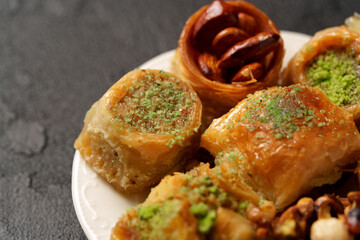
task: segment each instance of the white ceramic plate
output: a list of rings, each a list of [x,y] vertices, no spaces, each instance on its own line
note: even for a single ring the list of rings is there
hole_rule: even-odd
[[[129,208],[135,206],[145,200],[146,194],[128,196],[115,191],[113,187],[108,184],[89,167],[81,157],[78,151],[76,151],[73,159],[72,182],[72,194],[75,210],[80,223],[88,239],[93,240],[106,240],[110,238],[111,230],[121,215]],[[295,52],[299,49],[309,40],[310,36],[300,33],[286,31],[282,31],[281,34],[283,38],[286,52],[283,65],[286,66],[288,62]],[[166,71],[170,71],[171,59],[176,51],[172,50],[161,54],[144,63],[139,68],[161,69]]]

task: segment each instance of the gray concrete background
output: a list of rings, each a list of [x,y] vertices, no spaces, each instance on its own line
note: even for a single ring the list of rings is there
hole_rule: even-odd
[[[80,131],[85,113],[93,102],[97,100],[116,80],[129,71],[151,58],[165,51],[176,48],[179,35],[187,18],[200,7],[210,2],[209,0],[154,0],[148,1],[130,0],[0,0],[0,239],[86,239],[78,221],[73,206],[71,195],[71,172],[74,150],[72,145]],[[270,16],[280,29],[312,34],[324,28],[342,24],[344,19],[356,11],[360,12],[360,0],[256,0],[251,1]]]

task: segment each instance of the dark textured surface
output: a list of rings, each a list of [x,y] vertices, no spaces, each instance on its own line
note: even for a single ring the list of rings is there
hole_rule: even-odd
[[[71,174],[74,140],[81,129],[84,115],[88,108],[121,76],[147,60],[165,51],[176,48],[179,35],[187,18],[201,6],[210,2],[206,0],[153,0],[149,1],[129,0],[0,0],[0,239],[86,239],[78,221],[73,206],[71,195]],[[342,24],[344,19],[355,11],[360,11],[360,0],[257,0],[251,1],[270,16],[280,29],[312,34],[321,29],[331,26]]]

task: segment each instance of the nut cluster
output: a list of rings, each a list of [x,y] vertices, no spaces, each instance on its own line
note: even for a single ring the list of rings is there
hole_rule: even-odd
[[[257,22],[255,18],[248,13],[242,12],[231,5],[220,0],[214,0],[198,18],[194,25],[192,33],[192,43],[194,48],[199,52],[196,61],[201,72],[207,78],[217,82],[244,85],[250,84],[261,79],[269,66],[269,57],[280,41],[280,36],[274,32],[262,32],[258,30]]]
[[[310,198],[305,197],[300,199],[295,205],[290,207],[285,211],[281,215],[273,225],[273,232],[276,239],[308,239],[309,236],[312,239],[353,239],[354,236],[360,236],[360,191],[355,192],[349,192],[346,198],[341,198],[326,194],[320,197],[314,201]]]

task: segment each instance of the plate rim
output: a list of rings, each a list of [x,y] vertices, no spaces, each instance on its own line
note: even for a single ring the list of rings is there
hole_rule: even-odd
[[[71,188],[73,204],[78,220],[85,234],[88,239],[98,239],[97,235],[89,225],[89,224],[84,215],[82,210],[80,198],[78,192],[79,194],[79,185],[74,183],[78,182],[79,176],[77,173],[78,168],[79,170],[80,160],[81,156],[79,150],[75,150],[72,167],[72,175]]]

